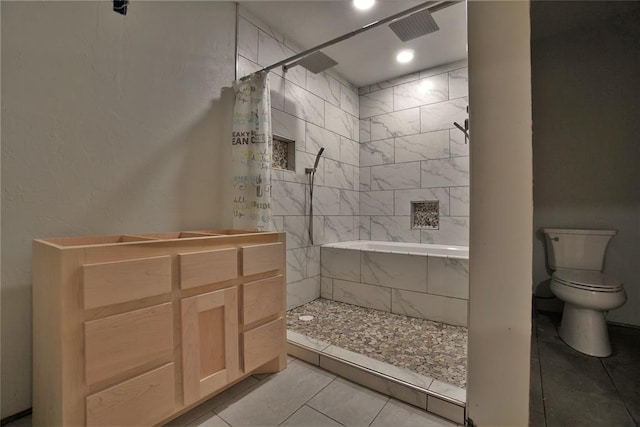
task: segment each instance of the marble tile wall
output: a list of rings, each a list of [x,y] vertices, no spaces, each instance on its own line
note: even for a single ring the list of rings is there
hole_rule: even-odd
[[[360,138],[360,170],[359,174],[360,206],[360,239],[463,245],[468,245],[469,223],[469,152],[462,133],[453,125],[454,121],[464,124],[468,102],[468,83],[466,61],[420,72],[359,88],[360,100],[360,120],[358,125]],[[424,201],[439,200],[439,228],[435,230],[420,230],[410,228],[411,201]]]
[[[326,247],[321,249],[321,272],[320,293],[323,298],[374,309],[461,326],[467,326],[468,296],[468,260],[442,257],[376,252]]]
[[[337,75],[326,73],[314,74],[301,67],[294,67],[284,74],[280,68],[270,72],[273,133],[295,141],[295,171],[274,170],[272,178],[274,229],[287,232],[287,255],[288,309],[298,306],[320,297],[320,244],[359,239],[360,209],[359,167],[360,163],[359,128],[359,96],[355,87]],[[238,34],[238,78],[281,60],[299,51],[296,45],[275,29],[268,26],[240,7]],[[312,246],[308,234],[309,189],[305,168],[312,167],[320,147],[325,148],[316,173],[313,200],[314,214],[313,227],[314,241]],[[422,172],[417,169],[411,179],[418,179]],[[414,121],[419,121],[419,115],[414,112]]]

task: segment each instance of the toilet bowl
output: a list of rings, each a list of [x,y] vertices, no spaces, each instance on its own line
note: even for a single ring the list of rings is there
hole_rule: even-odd
[[[606,312],[621,307],[628,299],[620,281],[602,273],[607,246],[611,238],[616,234],[616,230],[556,229],[543,229],[546,242],[548,263],[553,272],[549,289],[556,297],[564,302],[563,316],[560,328],[560,337],[567,344],[576,350],[585,354],[598,357],[608,357],[612,352],[607,329]]]
[[[559,333],[562,340],[576,350],[585,354],[598,357],[608,357],[612,352],[609,340],[605,312],[618,308],[626,302],[627,296],[620,282],[597,271],[562,269],[553,273],[550,288],[553,294],[565,303],[562,320]]]

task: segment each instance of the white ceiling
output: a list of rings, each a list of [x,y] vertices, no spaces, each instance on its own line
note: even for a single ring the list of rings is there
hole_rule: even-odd
[[[386,80],[422,70],[466,59],[466,3],[461,2],[432,14],[441,30],[403,43],[386,24],[322,50],[339,63],[333,70],[358,87]],[[334,38],[358,29],[365,25],[407,9],[423,2],[418,0],[378,0],[372,9],[362,12],[352,7],[351,0],[337,1],[242,1],[241,6],[282,34],[294,44],[303,49],[308,49]],[[416,52],[414,60],[408,64],[400,64],[395,61],[395,53],[403,48],[410,48]]]

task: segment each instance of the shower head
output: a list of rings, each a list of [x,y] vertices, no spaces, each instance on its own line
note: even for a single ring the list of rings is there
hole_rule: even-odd
[[[319,163],[320,158],[324,150],[324,147],[321,147],[316,156],[315,162],[313,168],[305,168],[305,174],[310,174],[308,175],[315,174],[315,173]]]
[[[389,24],[390,29],[399,37],[401,41],[405,42],[439,30],[439,28],[428,9],[426,9],[416,12],[406,17],[393,22]]]
[[[290,64],[284,66],[285,71],[295,66],[300,65],[315,74],[317,74],[330,68],[338,64],[338,62],[334,60],[325,54],[320,51],[317,51],[294,62]]]
[[[320,158],[324,150],[324,146],[323,148],[322,146],[317,154],[315,161],[314,167],[314,171],[316,170],[319,163]]]

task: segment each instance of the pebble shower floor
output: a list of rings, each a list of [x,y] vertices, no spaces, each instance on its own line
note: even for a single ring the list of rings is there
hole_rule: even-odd
[[[418,373],[462,388],[466,388],[467,344],[467,328],[380,311],[324,299],[318,299],[289,311],[287,317],[287,325],[288,329],[395,366],[402,367]],[[310,315],[315,318],[311,321],[299,320],[300,315]]]

